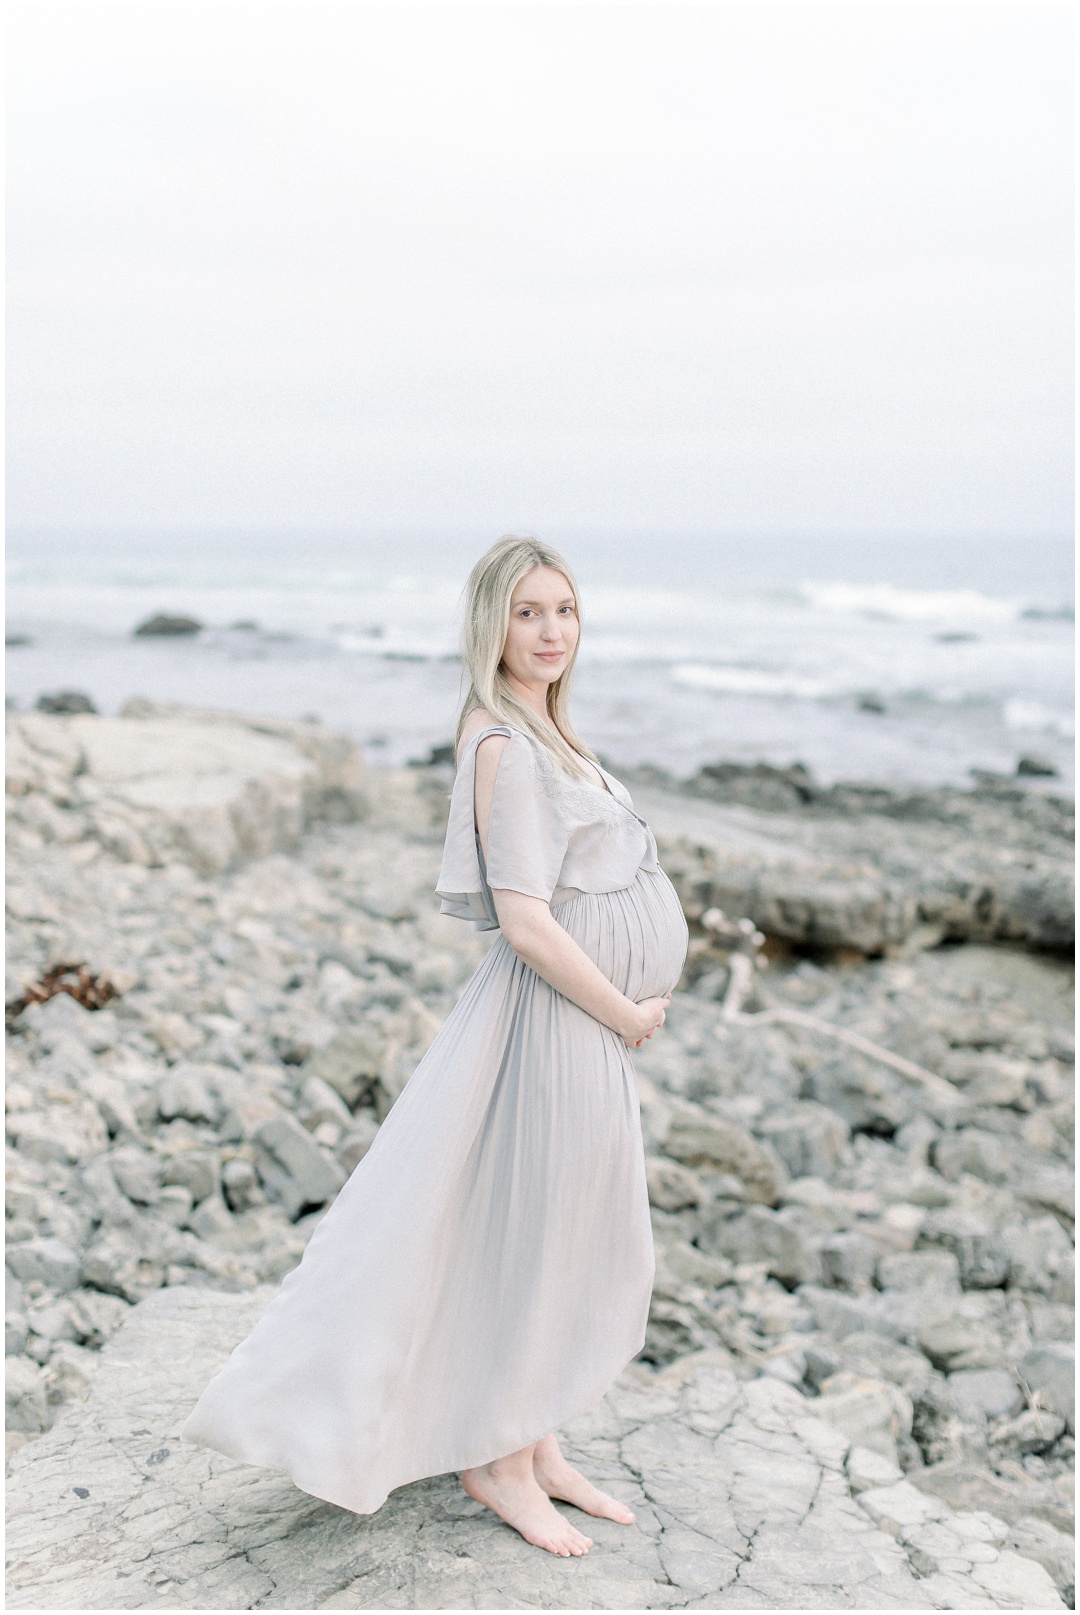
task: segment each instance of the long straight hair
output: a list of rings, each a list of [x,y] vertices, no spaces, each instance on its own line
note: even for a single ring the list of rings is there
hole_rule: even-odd
[[[509,626],[512,594],[520,580],[537,567],[549,568],[564,575],[574,598],[580,624],[580,598],[576,582],[566,561],[556,550],[530,537],[507,536],[495,543],[473,568],[466,585],[463,642],[463,658],[471,682],[456,726],[456,746],[459,750],[466,720],[474,710],[486,709],[496,721],[527,731],[541,744],[557,768],[587,778],[579,755],[597,759],[576,733],[568,716],[569,688],[578,645],[574,649],[564,670],[547,689],[546,706],[554,731],[514,694],[501,664]]]

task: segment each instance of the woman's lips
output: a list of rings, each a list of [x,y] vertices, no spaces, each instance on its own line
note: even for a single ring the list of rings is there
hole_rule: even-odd
[[[560,660],[564,657],[566,652],[560,651],[555,652],[539,653],[533,653],[540,659],[549,662]]]

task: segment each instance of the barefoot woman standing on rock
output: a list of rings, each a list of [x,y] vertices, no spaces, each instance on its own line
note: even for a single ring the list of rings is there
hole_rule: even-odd
[[[534,1544],[562,1556],[586,1553],[592,1543],[553,1507],[553,1498],[625,1524],[631,1510],[596,1489],[563,1459],[554,1431],[600,1398],[644,1342],[654,1263],[636,1087],[629,1053],[659,1028],[683,963],[688,934],[676,894],[657,862],[654,838],[623,786],[600,766],[569,724],[566,699],[580,634],[578,590],[563,558],[534,540],[504,539],[478,562],[468,582],[465,658],[472,682],[458,726],[458,767],[438,888],[444,912],[501,933],[261,1321],[204,1392],[182,1430],[184,1437],[246,1461],[285,1468],[301,1489],[358,1513],[374,1512],[393,1488],[427,1476],[460,1470],[463,1487]]]

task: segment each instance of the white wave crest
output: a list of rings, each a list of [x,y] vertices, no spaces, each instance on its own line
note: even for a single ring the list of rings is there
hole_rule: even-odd
[[[1074,734],[1074,721],[1071,715],[1050,709],[1037,700],[1013,698],[1004,702],[1002,712],[1004,723],[1009,730],[1054,733],[1069,739]]]
[[[733,694],[816,699],[832,693],[828,686],[818,681],[783,672],[772,673],[748,668],[718,666],[696,663],[678,664],[670,670],[673,682],[686,687]]]
[[[801,595],[813,608],[835,614],[885,617],[893,620],[939,622],[1000,622],[1016,619],[1022,608],[1023,602],[990,596],[973,589],[947,590],[904,589],[887,583],[867,585],[803,582],[800,587]]]

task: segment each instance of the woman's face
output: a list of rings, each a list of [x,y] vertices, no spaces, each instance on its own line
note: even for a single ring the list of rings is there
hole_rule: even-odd
[[[513,591],[507,635],[502,660],[503,669],[511,678],[535,689],[554,683],[566,669],[572,658],[580,632],[575,596],[567,580],[560,572],[544,567],[537,567],[523,577]]]

